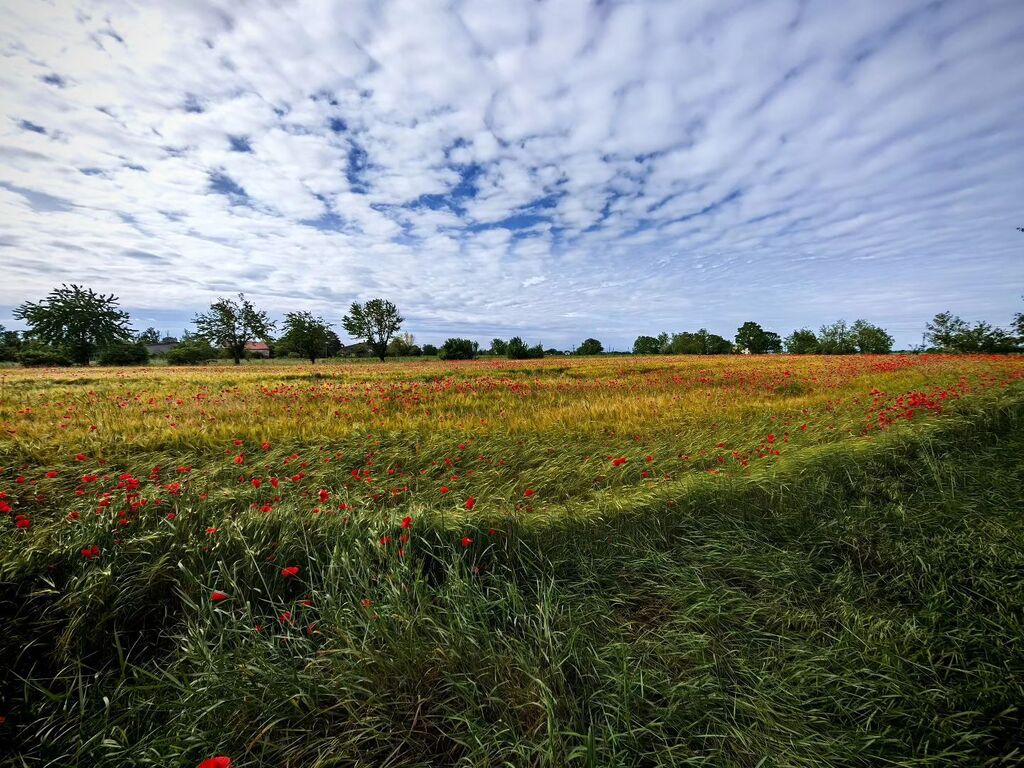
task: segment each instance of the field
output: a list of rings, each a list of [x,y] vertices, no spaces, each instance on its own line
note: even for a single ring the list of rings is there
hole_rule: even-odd
[[[929,356],[604,358],[385,364],[256,364],[236,367],[0,371],[0,763],[21,766],[191,766],[221,754],[238,766],[688,766],[1013,765],[1024,759],[1024,358]]]

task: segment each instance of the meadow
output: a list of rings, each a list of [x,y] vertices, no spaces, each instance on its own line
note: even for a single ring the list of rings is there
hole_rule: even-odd
[[[1024,363],[1020,356],[781,356],[547,358],[543,360],[346,364],[0,370],[0,762],[20,766],[193,766],[222,755],[234,766],[686,766],[1011,765],[1024,761]]]

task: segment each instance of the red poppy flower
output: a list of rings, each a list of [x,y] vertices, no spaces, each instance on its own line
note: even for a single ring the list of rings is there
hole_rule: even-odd
[[[615,467],[621,466],[629,461],[626,457],[619,457],[621,458],[616,458],[612,460],[612,465]]]
[[[0,513],[9,513],[13,510],[10,504],[4,501],[0,501]]]
[[[273,488],[278,488],[279,484],[279,480],[277,477],[274,477],[270,478],[270,483]]]
[[[440,493],[444,494],[448,493],[449,489],[447,486],[443,486],[439,489]]]
[[[223,592],[215,590],[211,593],[210,597],[211,601],[215,602],[219,602],[224,600],[228,598],[227,594]]]
[[[290,623],[292,618],[291,612],[285,611],[279,616],[279,620],[283,623]]]
[[[232,442],[235,446],[239,446],[243,444],[243,441],[240,439],[236,439]]]
[[[407,516],[402,519],[401,526],[404,529],[410,529],[412,526],[413,520],[411,516]]]
[[[217,532],[218,532],[218,528],[214,527],[207,527],[206,529],[206,533],[209,534],[213,534]]]
[[[281,569],[281,575],[286,578],[292,577],[296,575],[300,572],[300,567],[296,566],[289,566]]]
[[[318,494],[320,499],[321,503],[325,503],[328,501],[330,494],[328,490],[324,489],[320,489]]]
[[[536,493],[534,489],[530,488],[529,488],[524,491],[524,497],[532,497]]]
[[[15,520],[15,524],[17,528],[22,529],[27,529],[31,527],[31,523],[29,519],[23,515],[17,515]]]
[[[199,764],[198,768],[230,768],[232,762],[230,758],[225,756],[219,756],[215,757],[209,758]]]
[[[82,453],[77,453],[75,457],[76,461],[83,461],[87,459],[86,454]]]
[[[256,488],[260,488],[262,484],[262,480],[258,478],[252,478],[251,483],[252,487]]]
[[[244,454],[240,454],[234,457],[233,461],[234,463],[239,465],[244,464]]]
[[[46,477],[49,478],[54,478],[58,476],[58,472],[54,470],[53,470],[46,472]]]
[[[466,500],[464,505],[466,510],[471,510],[475,507],[476,500],[474,497],[470,496]]]
[[[268,441],[264,441],[261,446],[263,450],[269,450],[271,446],[271,445]]]
[[[96,545],[85,548],[81,550],[81,554],[84,558],[88,559],[92,559],[99,556],[100,552],[100,548]]]
[[[473,543],[473,539],[469,537],[463,537],[462,541],[461,541],[463,548],[467,548]]]

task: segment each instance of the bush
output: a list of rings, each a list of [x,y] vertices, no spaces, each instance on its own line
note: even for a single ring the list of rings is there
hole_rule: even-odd
[[[217,352],[208,343],[196,341],[182,344],[166,353],[167,363],[173,365],[192,365],[204,363],[217,357]]]
[[[438,356],[438,349],[435,345],[429,344],[424,344],[422,347],[422,356]]]
[[[17,356],[18,362],[25,367],[64,367],[73,365],[70,357],[62,350],[57,348],[38,345],[23,348]]]
[[[475,358],[478,350],[478,344],[468,339],[456,338],[449,338],[444,343],[438,353],[438,357],[443,360],[469,360]]]
[[[149,361],[149,352],[143,344],[132,342],[115,342],[106,346],[99,354],[98,361],[100,365],[122,366],[129,365],[146,365]]]

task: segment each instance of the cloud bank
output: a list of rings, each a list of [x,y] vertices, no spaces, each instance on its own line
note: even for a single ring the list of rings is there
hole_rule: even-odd
[[[0,33],[0,307],[40,297],[58,282],[77,282],[117,293],[139,323],[175,332],[215,296],[242,290],[273,312],[308,308],[336,321],[352,300],[386,295],[405,311],[409,329],[425,342],[456,334],[480,338],[517,333],[549,345],[567,345],[592,335],[621,350],[639,333],[707,327],[728,336],[750,318],[779,331],[862,315],[891,329],[900,345],[918,342],[926,318],[945,309],[1003,324],[1020,308],[1024,284],[1024,199],[1024,5],[1019,2],[575,2],[432,2],[91,2],[2,0],[5,22]]]

